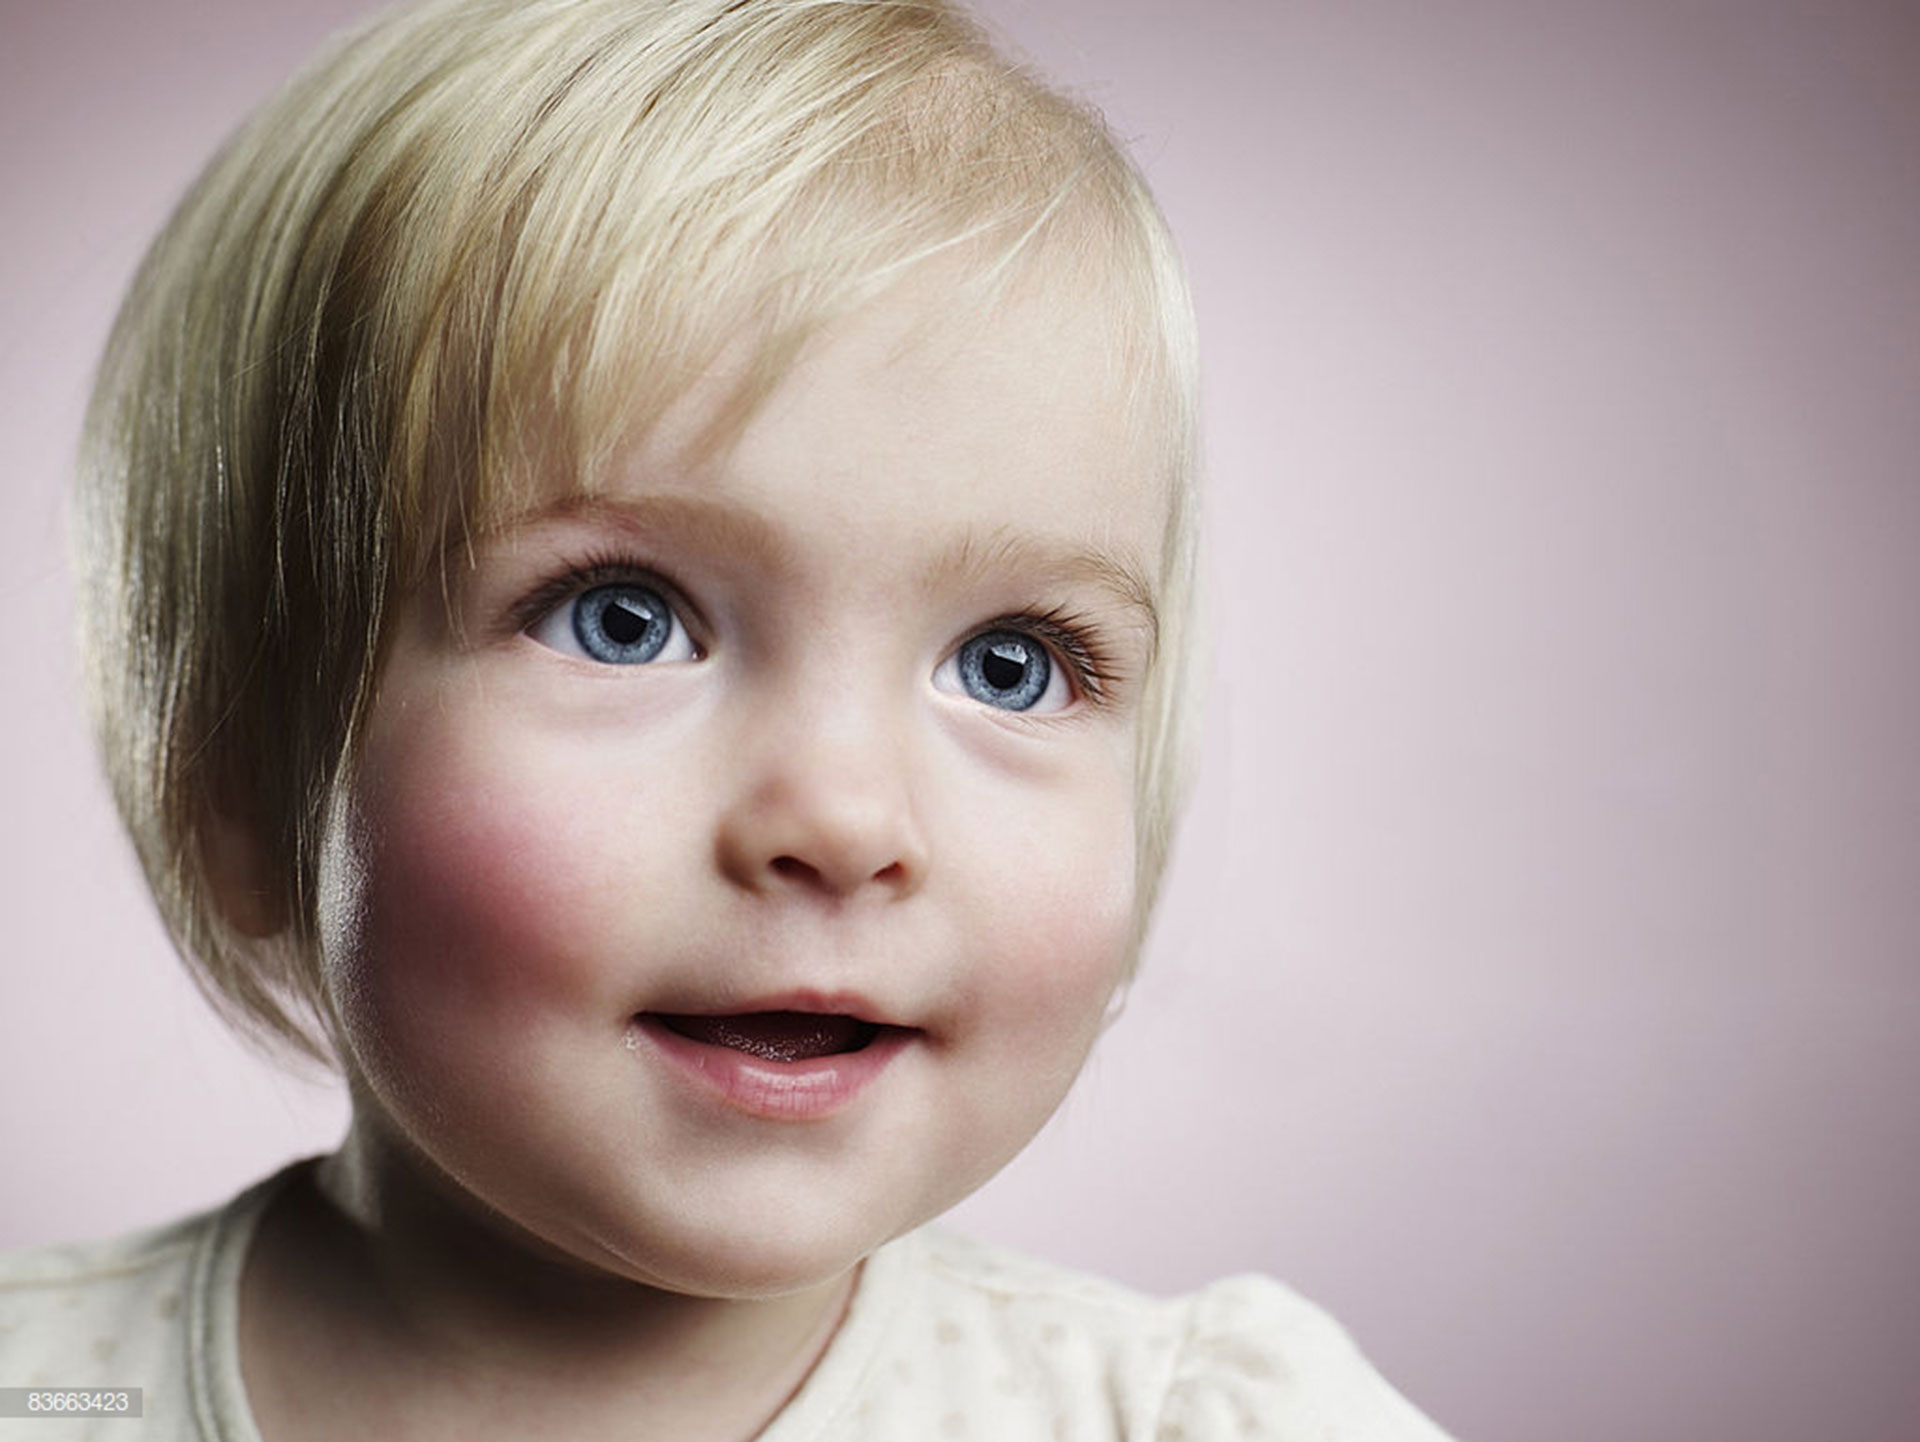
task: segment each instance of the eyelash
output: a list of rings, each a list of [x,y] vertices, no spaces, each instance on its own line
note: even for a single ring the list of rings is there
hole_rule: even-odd
[[[1061,607],[1055,607],[1041,613],[1020,613],[996,618],[968,634],[975,635],[994,630],[1012,630],[1033,635],[1066,661],[1079,689],[1091,703],[1097,705],[1107,700],[1115,680],[1112,664],[1100,643],[1098,633],[1084,616]]]
[[[686,599],[682,591],[651,568],[632,559],[614,554],[594,554],[548,579],[514,605],[508,619],[514,633],[527,631],[565,602],[598,586],[626,583],[657,588],[685,622],[688,613],[700,621],[699,613]]]
[[[1101,641],[1097,628],[1082,614],[1058,605],[1041,612],[1012,613],[993,618],[970,631],[969,636],[997,630],[1011,630],[1032,635],[1065,661],[1080,692],[1095,706],[1107,702],[1117,678],[1111,657]],[[515,634],[529,630],[559,606],[596,586],[624,583],[640,583],[659,588],[675,609],[701,619],[679,588],[647,566],[629,557],[608,553],[591,555],[542,583],[513,606],[509,619]]]

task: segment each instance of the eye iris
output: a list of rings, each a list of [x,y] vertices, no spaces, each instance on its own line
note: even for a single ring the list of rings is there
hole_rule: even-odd
[[[637,664],[650,660],[662,650],[672,633],[671,612],[659,594],[634,584],[597,587],[581,595],[575,603],[573,623],[576,637],[589,656],[610,664]]]
[[[989,632],[966,642],[958,655],[963,686],[974,699],[1001,709],[1024,710],[1031,708],[1047,691],[1052,666],[1044,649],[1025,637],[1009,632]]]

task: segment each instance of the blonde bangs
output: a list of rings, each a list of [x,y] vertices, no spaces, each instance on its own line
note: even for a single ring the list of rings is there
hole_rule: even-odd
[[[976,29],[944,4],[829,2],[795,5],[670,7],[684,32],[654,42],[666,74],[632,64],[620,33],[590,36],[596,58],[553,74],[515,74],[472,58],[499,95],[486,94],[495,142],[456,170],[426,170],[412,179],[407,214],[410,250],[388,293],[426,299],[426,307],[398,316],[379,362],[412,377],[393,450],[417,562],[436,539],[428,498],[460,498],[468,525],[523,508],[553,486],[599,491],[618,456],[726,358],[735,384],[702,440],[722,446],[786,374],[811,337],[939,254],[965,255],[968,292],[955,303],[987,307],[1020,278],[1037,274],[1112,318],[1115,371],[1143,428],[1164,446],[1169,479],[1188,471],[1190,415],[1168,428],[1169,402],[1186,381],[1167,336],[1158,237],[1141,233],[1153,205],[1096,117],[999,59]],[[1175,261],[1175,315],[1186,304]],[[704,12],[738,23],[692,24]],[[453,76],[447,98],[471,93]]]
[[[331,1046],[314,945],[319,844],[375,683],[389,606],[495,519],[566,491],[599,491],[627,449],[722,363],[731,390],[701,440],[718,447],[739,431],[817,333],[939,255],[961,257],[965,305],[988,306],[1020,284],[1074,295],[1111,323],[1113,370],[1169,484],[1160,656],[1148,685],[1140,764],[1141,928],[1163,869],[1186,748],[1196,426],[1192,318],[1178,256],[1146,188],[1096,114],[1003,59],[971,20],[940,0],[435,0],[345,35],[247,123],[200,178],[152,249],[115,326],[89,418],[78,518],[95,717],[119,805],[175,941],[205,990],[246,1032],[321,1057]],[[213,906],[203,855],[209,812],[232,807],[261,834],[291,930],[272,946],[233,935]]]

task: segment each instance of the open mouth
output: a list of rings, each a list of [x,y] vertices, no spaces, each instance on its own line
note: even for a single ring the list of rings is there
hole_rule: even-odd
[[[919,1028],[872,1020],[866,1015],[827,1009],[847,1002],[828,1001],[820,1010],[795,1010],[811,1000],[782,998],[763,1009],[720,1015],[643,1011],[633,1015],[625,1044],[650,1066],[660,1066],[691,1090],[679,1095],[715,1099],[762,1122],[799,1123],[845,1114],[924,1035]]]
[[[694,1042],[744,1053],[764,1061],[790,1063],[863,1051],[889,1028],[848,1015],[784,1011],[765,1011],[722,1016],[652,1014],[663,1027]]]

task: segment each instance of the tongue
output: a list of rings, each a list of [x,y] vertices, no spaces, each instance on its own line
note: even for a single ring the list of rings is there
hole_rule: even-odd
[[[674,1032],[703,1043],[738,1050],[768,1061],[791,1062],[855,1050],[871,1041],[877,1029],[873,1025],[850,1016],[775,1011],[727,1016],[661,1016],[661,1021]]]

